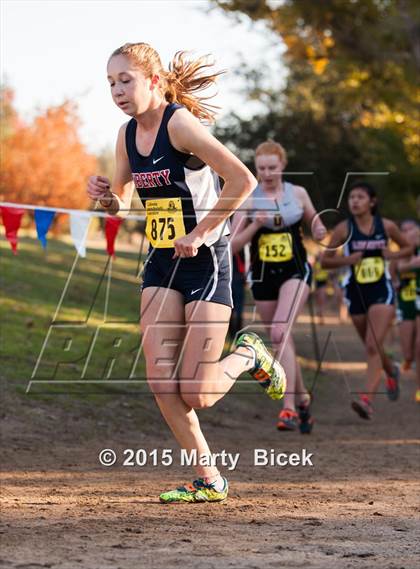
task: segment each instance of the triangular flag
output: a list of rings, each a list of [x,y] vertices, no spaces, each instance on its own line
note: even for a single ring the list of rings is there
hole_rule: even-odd
[[[47,244],[46,235],[54,218],[55,212],[49,210],[35,209],[35,219],[38,238],[41,242],[42,245],[45,249]]]
[[[107,251],[109,255],[115,255],[115,250],[114,246],[116,237],[120,226],[123,221],[123,218],[115,216],[108,216],[105,221],[105,232],[107,243]]]
[[[13,254],[17,255],[17,241],[18,243],[17,233],[20,227],[22,216],[25,210],[18,208],[13,208],[2,206],[0,209],[2,214],[3,222],[5,229],[6,238],[8,239],[10,243],[12,248]]]
[[[86,257],[86,252],[85,243],[89,226],[91,216],[87,215],[79,214],[73,214],[73,212],[70,216],[70,225],[71,235],[76,249],[81,257]]]

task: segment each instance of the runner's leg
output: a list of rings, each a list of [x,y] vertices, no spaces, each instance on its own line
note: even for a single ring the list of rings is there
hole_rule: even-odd
[[[231,310],[228,306],[214,302],[198,301],[187,304],[185,308],[185,315],[187,327],[186,340],[183,347],[181,368],[179,372],[181,393],[184,400],[187,404],[196,409],[211,407],[230,390],[239,375],[253,367],[254,363],[251,351],[244,347],[240,347],[220,361],[230,320]]]
[[[297,279],[290,279],[281,286],[275,313],[273,318],[271,330],[271,337],[273,348],[276,354],[276,358],[280,361],[285,370],[287,379],[287,389],[284,400],[284,407],[295,411],[296,404],[295,400],[296,382],[296,355],[291,335],[293,326],[307,299],[310,291],[309,287],[304,281]]]
[[[392,364],[389,359],[384,353],[383,344],[392,322],[395,313],[395,309],[393,305],[375,304],[369,308],[367,317],[368,323],[365,342],[368,368],[367,396],[371,401],[378,388],[382,369],[388,373],[392,372]]]
[[[296,356],[296,387],[295,385],[296,393],[296,400],[299,405],[302,401],[306,403],[308,399],[306,396],[308,395],[308,391],[304,383],[301,365]],[[291,340],[294,346],[294,341],[292,337]],[[294,347],[294,350],[296,354],[296,348]]]
[[[399,323],[400,337],[400,341],[402,354],[405,362],[410,362],[410,363],[414,360],[415,344],[415,340],[416,324],[414,320],[404,320]]]
[[[184,301],[182,295],[176,291],[168,289],[154,287],[150,287],[143,290],[141,302],[141,313],[142,345],[146,361],[146,369],[148,382],[163,416],[181,447],[189,452],[197,448],[197,455],[210,455],[210,450],[201,430],[196,412],[185,402],[180,393],[179,382],[176,373],[185,333]],[[196,472],[199,477],[210,477],[217,473],[217,468],[197,465]]]
[[[278,301],[255,301],[258,313],[262,322],[266,327],[267,332],[270,337],[272,334],[272,324],[277,307]],[[304,384],[302,374],[300,363],[298,362],[296,356],[295,361],[296,387],[297,400],[299,404],[301,400],[307,401],[306,396],[308,392]],[[296,355],[293,337],[290,334],[289,340],[292,344],[293,349]],[[286,378],[288,373],[286,369]]]
[[[355,315],[351,315],[351,318],[354,326],[361,340],[362,340],[363,344],[365,344],[368,323],[367,320],[367,315],[365,314],[359,314]]]

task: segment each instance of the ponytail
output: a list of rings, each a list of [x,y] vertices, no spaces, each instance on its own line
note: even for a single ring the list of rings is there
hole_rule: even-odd
[[[210,71],[214,63],[208,62],[207,57],[201,57],[195,60],[187,59],[187,52],[181,51],[176,53],[169,66],[169,71],[164,70],[159,56],[155,49],[146,43],[127,43],[113,52],[111,57],[117,55],[124,55],[130,58],[137,66],[141,68],[147,78],[151,78],[155,74],[160,76],[160,87],[166,100],[170,103],[178,103],[184,106],[195,116],[199,119],[210,123],[214,122],[219,107],[206,103],[212,96],[206,97],[198,96],[197,93],[215,84],[217,78],[225,71]]]
[[[211,96],[207,97],[197,96],[197,93],[215,84],[217,79],[224,71],[210,73],[213,63],[208,62],[206,56],[195,60],[188,60],[186,57],[188,52],[180,51],[176,53],[169,66],[169,72],[164,72],[163,74],[166,81],[165,99],[170,103],[175,102],[183,105],[195,116],[201,120],[212,123],[219,108],[206,102]]]

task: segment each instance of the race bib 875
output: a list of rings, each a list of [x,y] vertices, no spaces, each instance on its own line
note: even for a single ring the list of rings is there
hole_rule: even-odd
[[[154,248],[170,248],[174,247],[174,240],[186,235],[182,209],[181,198],[164,198],[166,199],[147,200],[146,205],[146,235],[149,241]]]

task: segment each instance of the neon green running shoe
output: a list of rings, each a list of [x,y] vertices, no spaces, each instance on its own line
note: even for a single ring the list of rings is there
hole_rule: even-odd
[[[241,335],[236,342],[237,347],[243,346],[252,349],[255,354],[255,367],[248,372],[256,379],[266,392],[269,397],[275,400],[283,399],[286,389],[286,377],[284,369],[281,365],[268,351],[260,337],[254,333],[247,332]]]
[[[213,484],[206,484],[203,479],[199,479],[175,490],[162,493],[159,497],[161,503],[175,503],[188,502],[192,503],[207,502],[220,502],[226,499],[228,495],[228,481],[223,476],[224,488],[222,491],[216,491]]]

